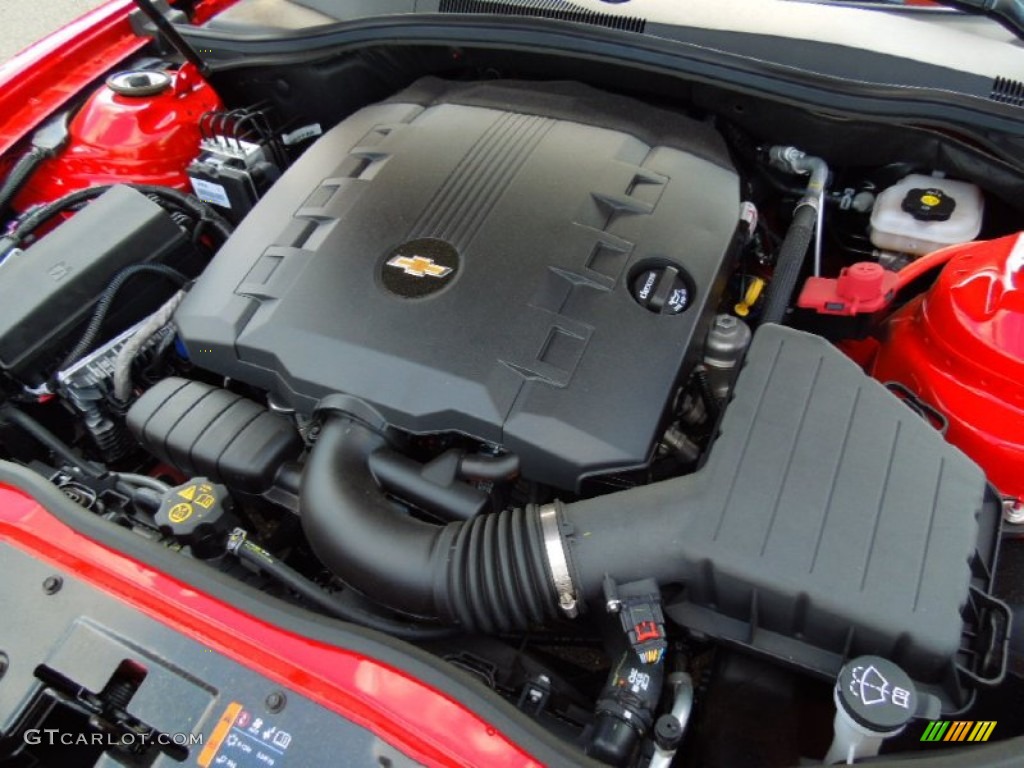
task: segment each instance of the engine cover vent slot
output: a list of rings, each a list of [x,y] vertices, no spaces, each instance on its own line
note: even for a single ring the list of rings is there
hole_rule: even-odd
[[[463,14],[492,14],[554,19],[639,33],[644,33],[647,20],[638,17],[620,16],[589,10],[573,3],[560,0],[523,0],[519,2],[506,2],[490,0],[441,0],[439,7],[440,13]]]
[[[989,98],[993,101],[1018,107],[1024,107],[1024,82],[1004,77],[996,77],[993,82]]]

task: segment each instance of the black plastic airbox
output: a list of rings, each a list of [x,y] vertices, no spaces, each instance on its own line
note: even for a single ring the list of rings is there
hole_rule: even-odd
[[[835,675],[846,659],[872,653],[894,660],[918,680],[935,685],[951,708],[964,704],[963,687],[1002,675],[1004,635],[992,628],[1006,625],[1006,607],[988,597],[1001,510],[980,469],[923,419],[822,338],[768,324],[758,331],[706,465],[673,499],[685,516],[677,557],[687,563],[687,589],[666,611],[678,623],[827,675]]]
[[[412,433],[459,432],[517,452],[525,477],[573,489],[585,474],[645,465],[676,385],[699,353],[718,296],[739,214],[739,183],[720,137],[706,124],[574,84],[455,84],[425,79],[391,101],[361,110],[321,138],[274,186],[217,256],[176,314],[179,329],[196,364],[265,389],[308,414],[325,395],[341,392],[366,400],[397,426]],[[688,305],[679,315],[653,313],[632,298],[630,282],[650,265],[678,268],[687,295],[665,296]]]
[[[685,628],[833,679],[846,661],[864,654],[888,658],[941,695],[950,710],[963,706],[973,685],[1001,680],[1006,664],[1007,607],[990,596],[1002,507],[979,468],[926,421],[823,338],[768,323],[756,332],[706,462],[696,473],[564,505],[563,521],[574,569],[588,605],[603,605],[602,582],[607,573],[621,583],[654,577],[667,592],[666,615]]]

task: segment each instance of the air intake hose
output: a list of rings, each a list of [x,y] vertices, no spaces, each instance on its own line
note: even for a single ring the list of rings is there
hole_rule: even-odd
[[[300,489],[302,525],[312,548],[325,565],[347,583],[393,609],[416,616],[432,617],[487,633],[511,631],[545,623],[560,614],[559,600],[548,559],[551,545],[562,546],[556,531],[551,537],[552,514],[544,524],[549,530],[547,550],[540,508],[513,509],[437,526],[406,515],[386,497],[369,468],[374,452],[390,450],[381,418],[363,406],[358,414],[334,411],[326,418],[305,468]],[[565,564],[563,551],[561,561],[556,561],[556,570]]]
[[[582,603],[601,604],[604,576],[611,574],[622,583],[651,578],[666,584],[679,578],[680,520],[678,489],[674,483],[658,483],[570,504],[560,503],[509,509],[439,526],[411,517],[388,499],[372,470],[374,453],[390,454],[386,422],[364,402],[336,395],[322,403],[329,413],[304,469],[299,496],[303,529],[316,556],[344,582],[392,609],[417,617],[434,618],[485,633],[511,632],[545,624],[556,617],[575,617]],[[638,548],[636,519],[624,509],[644,509],[644,529],[662,531],[662,536],[647,536]]]

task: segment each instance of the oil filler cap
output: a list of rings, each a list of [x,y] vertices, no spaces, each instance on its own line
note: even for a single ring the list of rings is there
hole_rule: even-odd
[[[907,193],[901,205],[902,210],[918,221],[946,221],[950,219],[956,207],[956,200],[939,188],[914,188]]]
[[[231,500],[226,487],[212,483],[208,479],[200,477],[173,488],[166,493],[155,516],[155,521],[161,532],[183,545],[189,546],[196,557],[206,559],[224,553],[228,533],[237,525],[237,520],[231,512]]]
[[[674,266],[653,266],[642,270],[634,277],[631,287],[634,300],[649,311],[659,314],[677,315],[681,313],[690,306],[693,296],[690,280],[680,269]]]

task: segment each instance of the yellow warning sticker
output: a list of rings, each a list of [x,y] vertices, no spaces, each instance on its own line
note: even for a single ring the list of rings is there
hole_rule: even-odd
[[[192,485],[178,492],[178,494],[180,497],[190,501],[195,497],[197,490],[197,485]]]
[[[177,504],[170,509],[168,516],[170,522],[177,524],[188,520],[192,515],[194,511],[193,505],[187,502],[183,502]]]
[[[194,500],[194,504],[208,510],[212,507],[216,500],[214,496],[208,493],[199,493]]]

